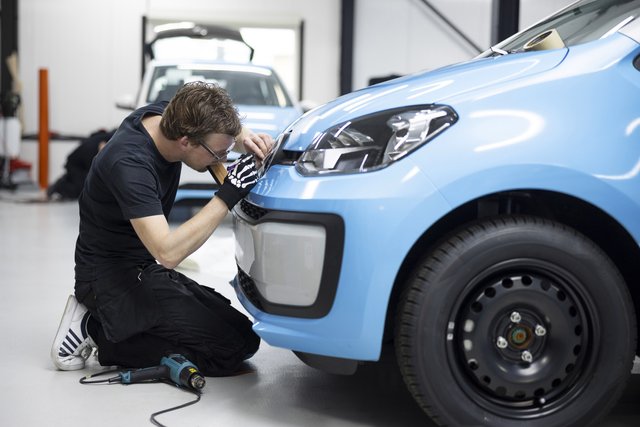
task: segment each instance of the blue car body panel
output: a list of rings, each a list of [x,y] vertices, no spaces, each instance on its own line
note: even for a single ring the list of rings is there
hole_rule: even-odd
[[[601,209],[617,221],[636,241],[640,241],[640,105],[640,72],[632,64],[640,52],[637,42],[617,32],[605,38],[569,48],[485,58],[380,84],[339,98],[304,115],[289,127],[291,134],[285,144],[286,150],[304,152],[315,138],[336,124],[396,107],[412,105],[444,104],[453,108],[460,118],[456,124],[422,147],[386,167],[368,173],[303,176],[292,166],[274,165],[263,176],[246,200],[265,209],[299,212],[332,213],[344,218],[345,232],[342,266],[333,306],[325,317],[310,319],[269,314],[255,307],[237,286],[238,298],[255,319],[254,330],[269,344],[307,353],[361,360],[379,359],[387,306],[396,276],[412,247],[439,220],[466,203],[493,193],[515,190],[543,190],[573,196]]]

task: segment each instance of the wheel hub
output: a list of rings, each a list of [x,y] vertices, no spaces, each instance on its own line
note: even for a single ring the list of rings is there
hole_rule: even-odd
[[[539,274],[513,274],[479,285],[458,313],[456,339],[457,350],[465,369],[486,397],[501,404],[522,406],[527,401],[535,405],[543,404],[561,393],[571,385],[574,371],[581,361],[589,332],[577,304],[562,283]]]
[[[533,338],[533,335],[531,330],[527,325],[519,324],[509,329],[511,330],[508,332],[509,339],[508,341],[511,346],[520,349],[527,349]]]
[[[545,345],[546,339],[546,331],[550,325],[543,326],[549,316],[541,316],[532,310],[522,307],[517,307],[509,316],[505,316],[497,319],[496,326],[493,334],[497,336],[496,345],[501,355],[506,359],[514,361],[528,361],[528,356],[522,352],[527,352],[533,356],[541,354]],[[545,329],[545,334],[541,335],[534,331]]]

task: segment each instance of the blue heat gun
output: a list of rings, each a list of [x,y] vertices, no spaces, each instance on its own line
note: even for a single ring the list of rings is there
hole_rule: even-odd
[[[160,365],[153,367],[124,371],[121,371],[118,378],[121,383],[126,384],[138,383],[156,380],[169,379],[177,385],[187,387],[199,391],[205,386],[205,379],[196,366],[182,355],[178,354],[172,354],[161,359]]]

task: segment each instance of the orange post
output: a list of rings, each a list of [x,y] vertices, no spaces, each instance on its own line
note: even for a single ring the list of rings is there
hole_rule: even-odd
[[[40,69],[39,72],[39,148],[38,152],[39,156],[38,166],[39,164],[38,180],[41,189],[46,189],[48,185],[49,148],[49,116],[48,93],[48,69]]]

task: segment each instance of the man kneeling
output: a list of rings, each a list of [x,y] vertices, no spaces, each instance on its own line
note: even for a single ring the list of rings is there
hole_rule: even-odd
[[[75,255],[75,295],[69,297],[51,352],[53,363],[61,370],[82,369],[93,348],[99,347],[98,363],[134,368],[154,366],[167,354],[179,353],[195,363],[204,375],[217,376],[233,374],[243,361],[256,352],[260,342],[249,319],[230,305],[230,301],[210,288],[200,285],[173,269],[208,239],[235,204],[249,192],[257,180],[256,165],[271,149],[274,141],[267,135],[244,132],[236,109],[227,93],[216,85],[197,82],[184,85],[169,103],[161,102],[140,108],[126,118],[106,146],[95,158],[79,198],[80,224]],[[177,192],[182,163],[200,172],[224,160],[238,138],[247,153],[239,159],[214,197],[193,217],[172,231],[167,220]]]

